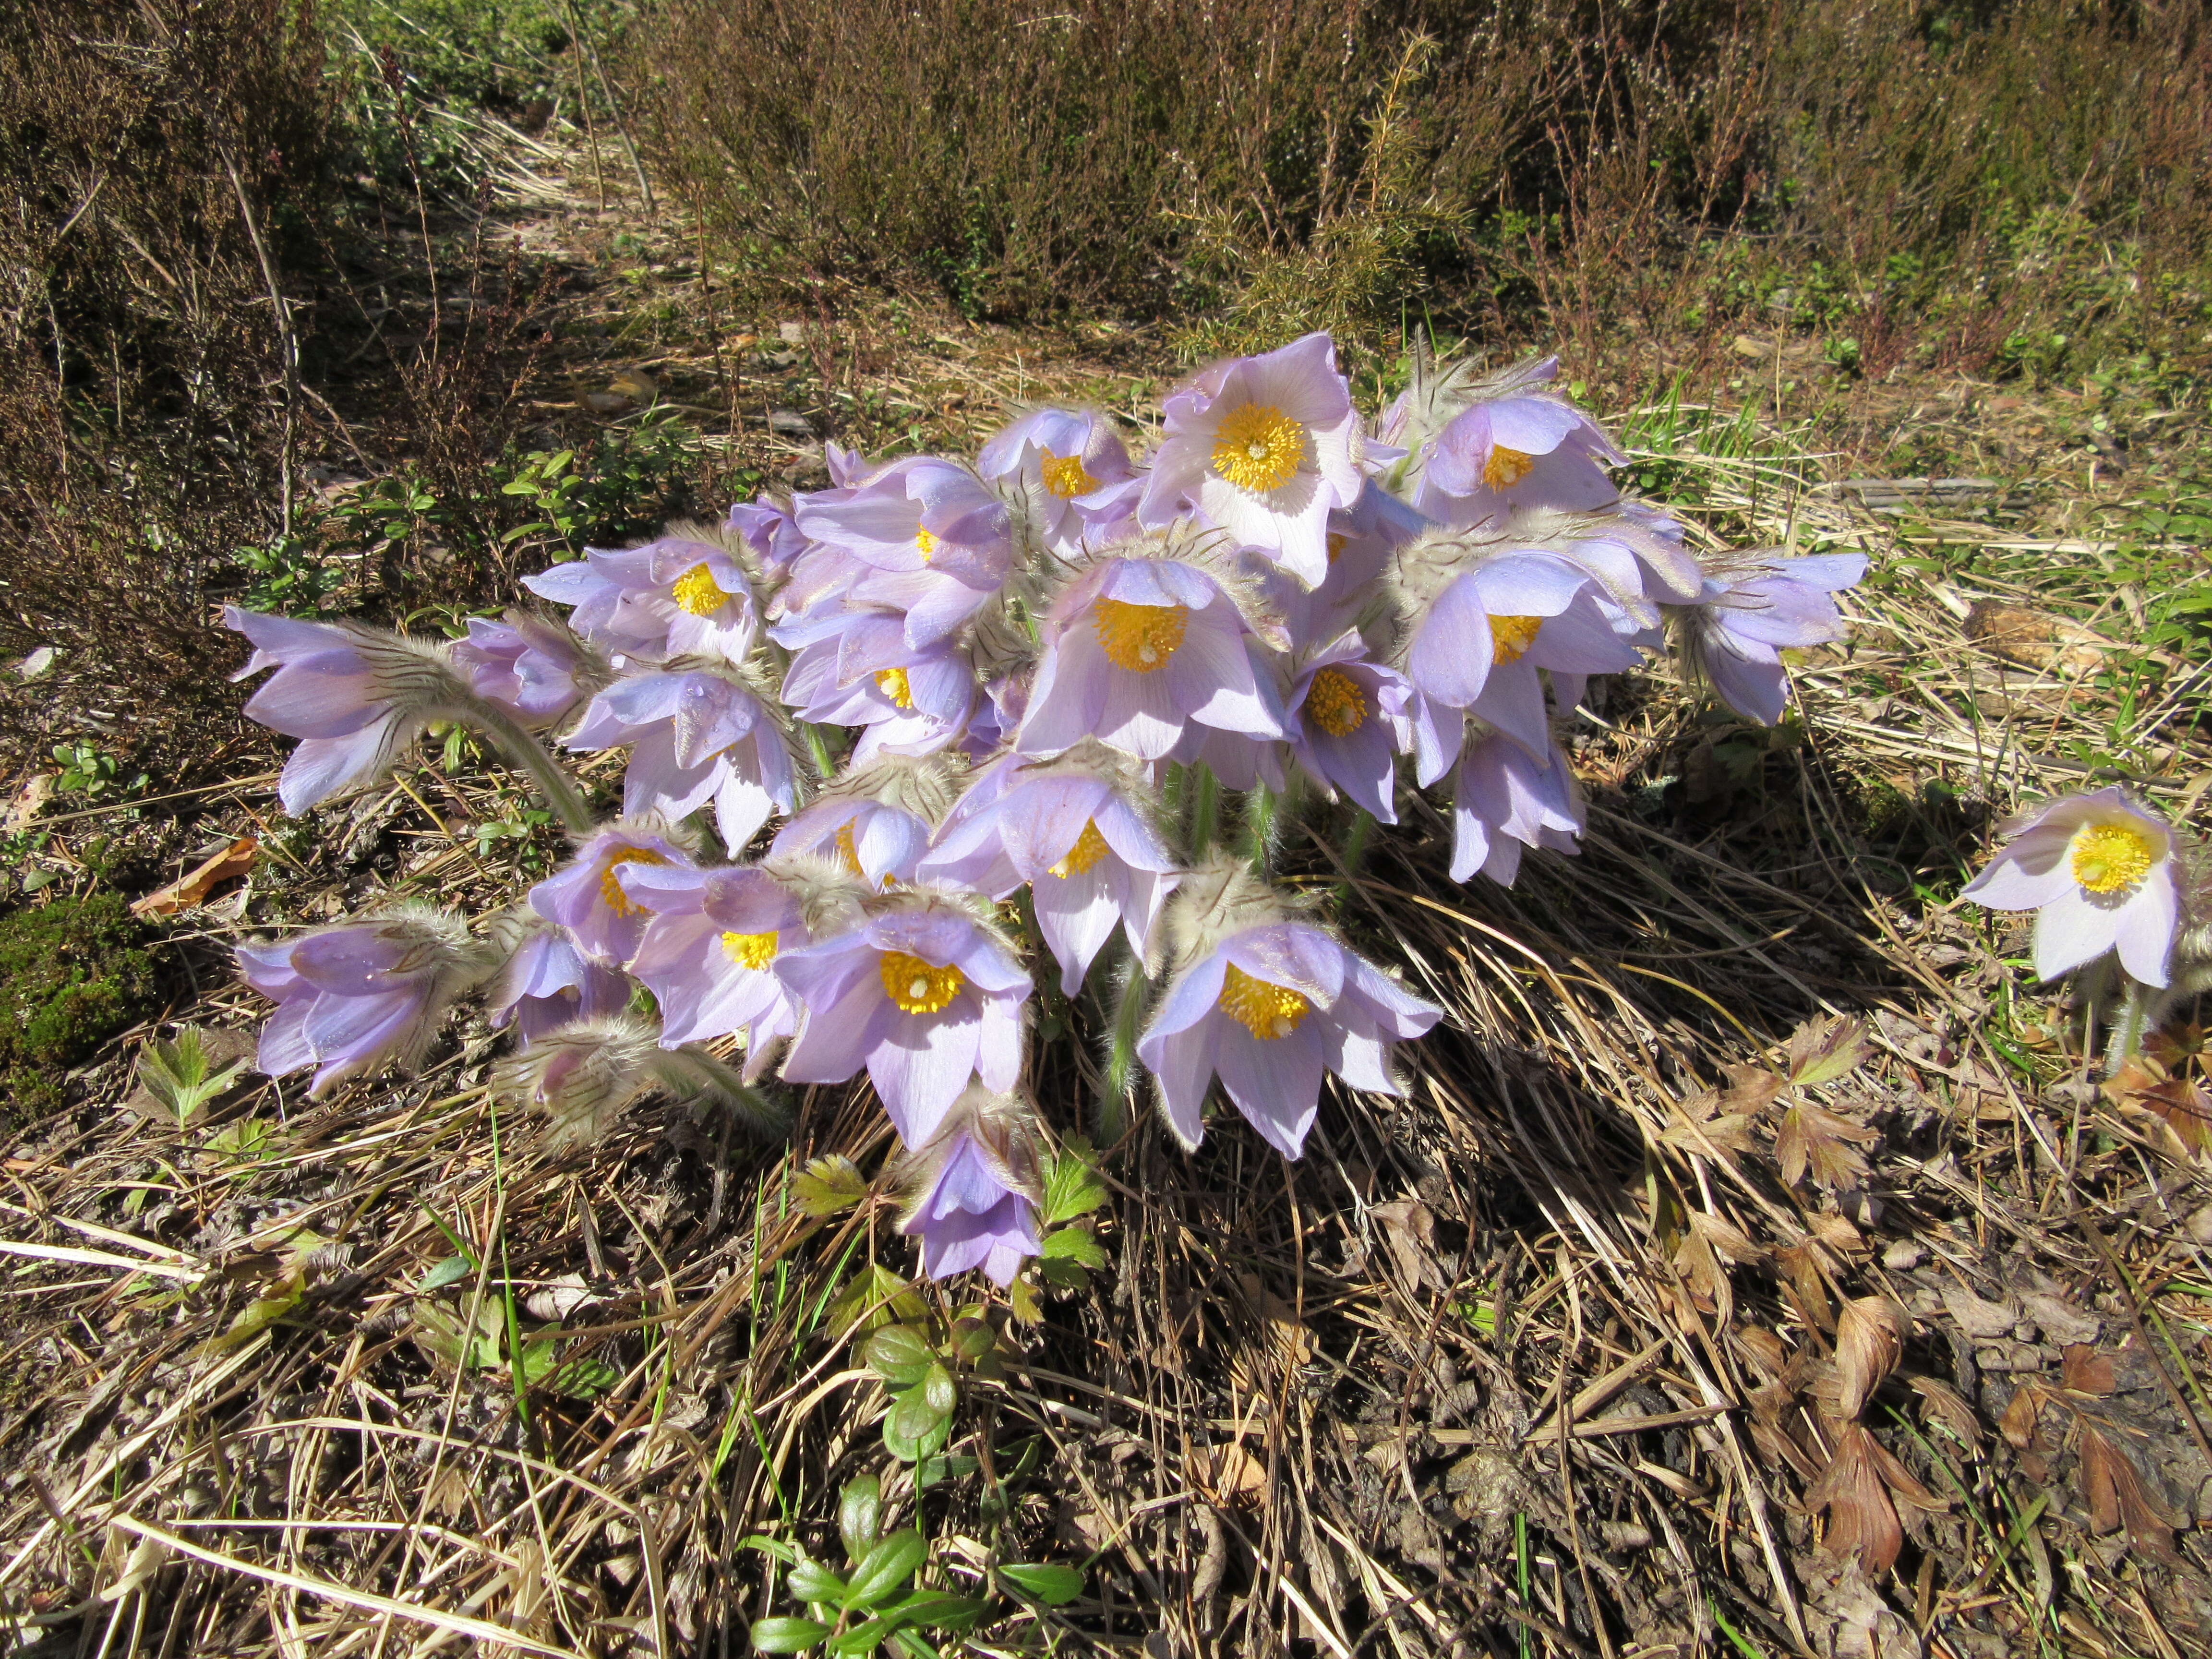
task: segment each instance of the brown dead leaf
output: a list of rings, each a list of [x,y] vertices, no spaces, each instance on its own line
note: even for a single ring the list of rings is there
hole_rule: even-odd
[[[1867,1161],[1854,1147],[1872,1143],[1879,1137],[1875,1130],[1813,1104],[1792,1106],[1784,1115],[1775,1141],[1775,1158],[1784,1179],[1793,1186],[1800,1183],[1809,1169],[1816,1182],[1832,1188],[1856,1185],[1868,1171]]]
[[[1820,1539],[1823,1550],[1834,1556],[1856,1555],[1866,1572],[1876,1577],[1893,1565],[1903,1545],[1902,1529],[1875,1455],[1878,1444],[1863,1426],[1850,1423],[1841,1431],[1831,1463],[1805,1494],[1806,1507],[1814,1513],[1827,1512],[1827,1524]]]
[[[2100,668],[2114,648],[2110,641],[2072,620],[2014,605],[1982,602],[1972,605],[1964,626],[1967,637],[1994,654],[2031,668],[2084,673]]]
[[[254,836],[241,836],[174,882],[137,900],[130,907],[133,915],[142,919],[168,915],[205,902],[216,886],[248,872],[257,860],[260,843]]]
[[[2026,1450],[2034,1440],[2042,1407],[2050,1397],[2048,1391],[2033,1382],[2025,1382],[2017,1387],[2000,1420],[2000,1430],[2005,1440],[2017,1450]]]
[[[1409,1289],[1444,1288],[1446,1280],[1431,1254],[1434,1245],[1434,1218],[1431,1211],[1417,1199],[1408,1199],[1370,1206],[1370,1213],[1382,1224],[1386,1242],[1395,1265]]]
[[[1732,1065],[1723,1067],[1729,1079],[1728,1086],[1717,1097],[1717,1105],[1722,1113],[1752,1115],[1762,1110],[1778,1096],[1787,1079],[1761,1066]]]
[[[1816,1086],[1839,1079],[1863,1062],[1869,1052],[1863,1023],[1854,1018],[1820,1015],[1805,1022],[1794,1031],[1788,1044],[1788,1081],[1800,1086]]]
[[[1922,1398],[1924,1414],[1940,1423],[1970,1449],[1978,1450],[1981,1440],[1978,1421],[1973,1407],[1950,1386],[1934,1377],[1915,1376],[1907,1380]]]
[[[2100,1429],[2084,1421],[2081,1441],[2081,1480],[2093,1531],[2103,1534],[2124,1528],[2132,1546],[2171,1564],[2176,1560],[2172,1535],[2183,1522],[2167,1513],[2162,1503],[2154,1496],[2132,1461]]]
[[[1250,1507],[1259,1503],[1267,1490],[1266,1463],[1248,1452],[1240,1442],[1216,1448],[1204,1459],[1206,1493],[1210,1501],[1224,1507]]]
[[[1765,1327],[1746,1325],[1734,1328],[1731,1334],[1737,1347],[1771,1377],[1781,1378],[1788,1363],[1786,1349],[1779,1335]]]
[[[1911,1329],[1911,1320],[1903,1310],[1887,1297],[1875,1295],[1845,1303],[1838,1315],[1835,1360],[1838,1373],[1838,1409],[1843,1418],[1856,1419],[1873,1390],[1895,1369],[1902,1356],[1902,1346]]]
[[[9,805],[3,822],[0,822],[0,832],[13,835],[26,830],[37,817],[51,797],[58,778],[52,774],[35,774],[27,780],[20,793]]]
[[[1690,1231],[1704,1239],[1718,1255],[1736,1265],[1755,1265],[1765,1261],[1767,1252],[1730,1223],[1717,1214],[1695,1211],[1688,1212],[1687,1221]]]
[[[1709,1091],[1678,1104],[1660,1134],[1662,1142],[1680,1151],[1720,1158],[1732,1165],[1734,1156],[1754,1150],[1750,1116],[1737,1113],[1712,1115],[1710,1109],[1720,1103],[1718,1093]]]
[[[2099,1396],[2112,1395],[2118,1386],[2113,1358],[2084,1344],[2071,1344],[2062,1351],[2061,1386],[2075,1392]]]

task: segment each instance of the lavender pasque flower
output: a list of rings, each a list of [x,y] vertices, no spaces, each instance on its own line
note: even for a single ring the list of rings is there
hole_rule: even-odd
[[[628,864],[690,866],[692,855],[661,820],[649,818],[616,820],[583,841],[569,864],[529,890],[529,903],[539,915],[561,926],[588,957],[605,964],[623,966],[635,956],[652,913],[631,898],[617,878],[617,870]]]
[[[1769,726],[1779,721],[1786,703],[1788,677],[1780,653],[1843,639],[1845,627],[1832,595],[1859,582],[1868,565],[1865,555],[1824,555],[1788,558],[1756,554],[1734,556],[1709,571],[1696,604],[1675,611],[1677,643],[1688,678],[1705,683],[1735,712]]]
[[[1464,746],[1455,770],[1454,834],[1449,874],[1454,881],[1467,882],[1478,870],[1503,886],[1514,884],[1524,848],[1543,848],[1575,854],[1583,821],[1580,796],[1565,752],[1552,743],[1540,759],[1513,738],[1492,731]]]
[[[522,580],[525,586],[543,598],[574,607],[569,622],[578,634],[620,659],[654,659],[691,653],[742,660],[756,643],[760,622],[750,578],[740,559],[739,547],[713,529],[680,525],[653,542],[627,550],[588,550],[582,561],[556,565]]]
[[[660,1042],[665,1048],[742,1033],[746,1052],[744,1080],[757,1079],[775,1052],[775,1042],[795,1030],[797,1013],[773,967],[780,955],[809,943],[799,902],[769,871],[752,866],[702,869],[633,862],[617,867],[616,878],[630,901],[653,913],[629,969],[659,1000],[663,1023]]]
[[[2145,986],[2166,987],[2180,907],[2175,833],[2166,821],[2136,805],[2119,786],[2110,786],[2086,795],[2070,796],[2009,820],[2001,829],[2009,842],[1960,894],[1990,908],[2036,910],[2033,941],[2036,972],[2046,981],[2113,951],[2127,975]]]
[[[1504,519],[1510,512],[1535,506],[1576,510],[1600,507],[1617,501],[1620,493],[1605,468],[1623,464],[1627,458],[1594,422],[1547,386],[1558,367],[1556,357],[1547,357],[1468,389],[1475,399],[1453,416],[1416,454],[1421,477],[1414,503],[1427,516],[1450,526],[1468,526]]]
[[[1361,635],[1349,630],[1306,659],[1297,670],[1287,702],[1292,751],[1307,772],[1333,793],[1339,788],[1382,823],[1398,822],[1393,800],[1395,756],[1412,748],[1411,687],[1401,674],[1369,660]]]
[[[1024,1260],[1041,1253],[1036,1210],[1042,1199],[1030,1108],[1025,1101],[974,1084],[963,1093],[927,1146],[910,1156],[901,1172],[910,1195],[898,1230],[921,1241],[924,1272],[933,1279],[977,1268],[1002,1287],[1011,1284]]]
[[[495,1029],[513,1024],[524,1048],[549,1031],[572,1021],[616,1015],[627,1006],[634,987],[626,974],[586,956],[559,925],[523,905],[494,921],[494,940],[507,957],[487,1004]]]
[[[711,801],[715,810],[717,834],[732,853],[741,849],[775,811],[790,812],[797,805],[797,775],[781,710],[733,665],[686,659],[669,670],[632,674],[617,681],[596,696],[564,744],[579,751],[631,745],[624,781],[624,812],[633,817],[655,813],[674,823]]]

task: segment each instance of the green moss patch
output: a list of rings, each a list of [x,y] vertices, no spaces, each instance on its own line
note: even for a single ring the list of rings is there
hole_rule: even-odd
[[[155,1005],[155,965],[143,947],[149,930],[130,914],[122,896],[110,892],[83,898],[63,898],[0,918],[0,1094],[10,1115],[26,1119],[62,1104],[62,1073],[89,1058],[109,1038],[145,1017]]]

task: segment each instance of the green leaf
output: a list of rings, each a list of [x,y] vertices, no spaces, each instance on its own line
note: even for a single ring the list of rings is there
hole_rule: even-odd
[[[793,1200],[804,1214],[818,1218],[830,1216],[853,1206],[866,1196],[869,1183],[852,1160],[840,1154],[816,1158],[792,1179]]]
[[[791,1617],[770,1617],[756,1621],[750,1630],[750,1641],[756,1651],[775,1654],[797,1653],[818,1643],[830,1634],[831,1626],[811,1620]]]
[[[884,1420],[883,1437],[886,1449],[902,1462],[914,1463],[942,1449],[950,1435],[951,1415],[933,1410],[918,1388],[896,1397],[891,1409]]]
[[[835,1656],[860,1656],[872,1653],[892,1632],[890,1625],[883,1620],[876,1619],[836,1637],[828,1644],[826,1652]]]
[[[1042,1220],[1048,1225],[1066,1222],[1103,1206],[1108,1192],[1095,1171],[1091,1150],[1080,1137],[1069,1139],[1065,1151],[1048,1160],[1043,1183]]]
[[[963,1316],[955,1321],[951,1328],[951,1348],[956,1356],[963,1361],[973,1362],[993,1350],[996,1341],[995,1334],[985,1320],[976,1316]]]
[[[1108,1264],[1106,1253],[1088,1227],[1066,1226],[1047,1234],[1042,1241],[1042,1253],[1044,1259],[1070,1261],[1092,1269],[1103,1268]]]
[[[918,1461],[914,1476],[916,1486],[925,1490],[932,1488],[946,1480],[974,1473],[980,1465],[975,1457],[964,1455],[932,1455]]]
[[[441,1259],[428,1270],[416,1286],[418,1292],[428,1293],[444,1288],[465,1278],[473,1271],[473,1265],[465,1257],[454,1254]]]
[[[216,1354],[237,1349],[296,1308],[305,1295],[305,1271],[296,1268],[275,1287],[270,1294],[255,1300],[240,1311],[226,1330],[201,1345],[203,1354]]]
[[[201,1031],[187,1024],[173,1041],[154,1040],[142,1053],[137,1069],[138,1082],[183,1125],[206,1103],[216,1098],[230,1087],[246,1064],[242,1058],[212,1075]]]
[[[876,1476],[866,1474],[848,1483],[840,1494],[839,1530],[848,1559],[858,1562],[878,1542],[880,1534],[881,1511],[880,1483]]]
[[[846,1604],[850,1592],[847,1583],[819,1562],[803,1559],[792,1567],[787,1575],[788,1588],[794,1596],[805,1602]]]
[[[910,1528],[887,1536],[872,1547],[853,1572],[843,1604],[848,1607],[874,1607],[904,1589],[927,1555],[927,1544],[920,1531]]]
[[[841,1335],[851,1334],[856,1327],[872,1330],[897,1322],[918,1322],[927,1317],[927,1309],[908,1280],[878,1262],[860,1274],[839,1293],[829,1310],[826,1322],[829,1330]]]
[[[739,1541],[738,1547],[768,1554],[787,1565],[794,1565],[803,1558],[792,1545],[762,1534],[750,1534]]]
[[[1838,1079],[1862,1064],[1869,1051],[1862,1022],[1846,1018],[1814,1017],[1796,1029],[1789,1042],[1789,1080],[1802,1086],[1815,1086]]]
[[[1059,1258],[1042,1261],[1039,1272],[1048,1283],[1065,1288],[1080,1290],[1088,1284],[1087,1269],[1072,1260]],[[1022,1300],[1018,1295],[1010,1298],[1015,1305],[1018,1316],[1021,1316]],[[1028,1316],[1033,1319],[1042,1316],[1040,1311]]]
[[[1084,1592],[1085,1575],[1077,1569],[1062,1565],[1012,1564],[998,1566],[998,1574],[1015,1586],[1048,1605],[1059,1606],[1072,1601]]]
[[[210,1138],[201,1149],[203,1156],[210,1153],[233,1164],[258,1162],[268,1155],[276,1134],[270,1124],[258,1119],[246,1118],[235,1121]]]
[[[872,1370],[893,1388],[904,1389],[918,1384],[935,1364],[935,1354],[920,1334],[909,1326],[891,1324],[876,1331],[863,1346],[863,1357]]]
[[[883,1611],[886,1620],[898,1626],[927,1625],[940,1630],[963,1631],[975,1624],[988,1608],[989,1603],[985,1600],[926,1589],[916,1591]]]

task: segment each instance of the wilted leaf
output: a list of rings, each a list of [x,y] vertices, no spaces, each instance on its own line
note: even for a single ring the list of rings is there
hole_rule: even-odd
[[[2009,1302],[1987,1302],[1959,1285],[1946,1285],[1942,1293],[1946,1310],[1968,1337],[1985,1340],[1999,1339],[2008,1335],[2021,1317],[2017,1307]]]
[[[1786,1085],[1787,1079],[1760,1065],[1729,1065],[1723,1068],[1730,1080],[1716,1101],[1717,1115],[1755,1115],[1772,1102]]]
[[[1214,1501],[1225,1504],[1247,1505],[1258,1503],[1267,1488],[1267,1474],[1265,1462],[1249,1454],[1239,1442],[1217,1448],[1207,1462],[1208,1481]]]
[[[866,1196],[868,1182],[850,1158],[840,1154],[815,1158],[792,1180],[793,1200],[803,1213],[817,1218],[827,1217],[853,1206]]]
[[[143,919],[173,915],[181,909],[204,902],[216,886],[250,872],[258,856],[259,843],[253,836],[241,836],[176,881],[136,901],[130,907],[133,915]]]
[[[1806,1507],[1816,1514],[1825,1510],[1829,1517],[1820,1544],[1832,1556],[1856,1555],[1867,1574],[1878,1577],[1893,1565],[1903,1542],[1902,1529],[1873,1455],[1874,1439],[1860,1425],[1849,1424],[1840,1432],[1831,1463],[1805,1495]]]
[[[2070,1390],[2093,1395],[2108,1395],[2115,1391],[2118,1386],[2114,1362],[2111,1356],[2100,1354],[2086,1344],[2072,1344],[2062,1350],[2061,1385]]]
[[[2042,1407],[2049,1397],[2046,1391],[2033,1382],[2024,1382],[2016,1389],[2000,1420],[2000,1431],[2008,1443],[2018,1450],[2026,1450],[2033,1442]]]
[[[1809,1169],[1816,1182],[1832,1188],[1856,1185],[1868,1171],[1867,1160],[1854,1148],[1878,1139],[1876,1130],[1812,1104],[1801,1104],[1786,1110],[1776,1136],[1775,1159],[1786,1181],[1796,1186]]]
[[[304,1297],[306,1280],[304,1267],[295,1267],[266,1294],[249,1304],[234,1317],[228,1328],[202,1344],[203,1354],[218,1354],[236,1349],[295,1310]]]
[[[1800,1086],[1813,1087],[1837,1080],[1863,1063],[1869,1051],[1863,1023],[1854,1018],[1820,1015],[1805,1022],[1792,1034],[1788,1045],[1789,1082]]]
[[[2081,1479],[2093,1530],[2102,1534],[2124,1527],[2132,1545],[2169,1563],[2176,1561],[2172,1534],[2184,1522],[2166,1512],[2162,1503],[2152,1495],[2132,1461],[2100,1430],[2084,1422],[2081,1439]]]
[[[1431,1255],[1434,1243],[1434,1217],[1428,1206],[1415,1198],[1370,1206],[1370,1214],[1382,1224],[1392,1261],[1409,1289],[1417,1291],[1424,1287],[1444,1288],[1445,1279]]]
[[[1911,1330],[1908,1316],[1887,1297],[1876,1296],[1856,1299],[1844,1304],[1838,1315],[1835,1358],[1838,1376],[1839,1413],[1846,1419],[1856,1418],[1872,1391],[1894,1370],[1901,1358],[1903,1341]]]
[[[1972,1406],[1950,1386],[1933,1377],[1914,1376],[1908,1379],[1911,1387],[1922,1396],[1925,1416],[1940,1424],[1970,1450],[1979,1450],[1980,1433],[1978,1418]]]

